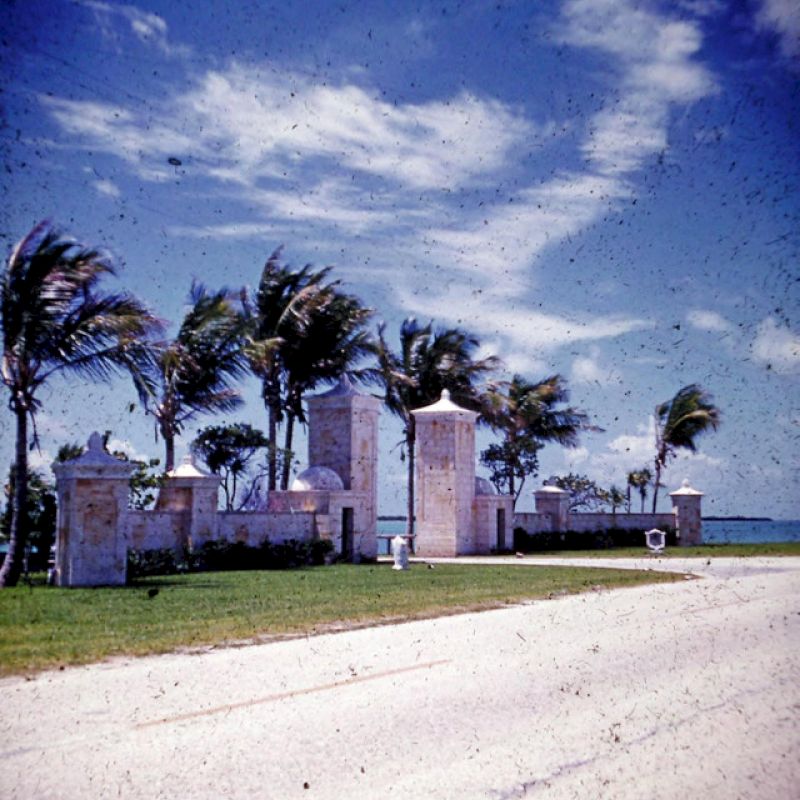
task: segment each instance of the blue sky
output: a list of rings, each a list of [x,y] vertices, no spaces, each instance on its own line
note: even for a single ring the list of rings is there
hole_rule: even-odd
[[[2,238],[5,251],[40,218],[51,218],[76,237],[109,248],[119,263],[119,283],[138,293],[163,319],[179,320],[192,277],[214,286],[255,285],[265,258],[281,243],[289,263],[327,265],[396,332],[405,315],[469,329],[512,370],[534,379],[559,371],[570,381],[573,402],[606,431],[588,435],[574,452],[550,446],[542,452],[542,477],[571,470],[623,486],[627,471],[653,462],[652,409],[687,383],[698,382],[712,392],[724,415],[722,428],[702,440],[698,455],[678,458],[665,477],[671,487],[686,477],[707,493],[705,512],[800,518],[800,322],[798,318],[800,183],[800,16],[792,0],[645,2],[578,0],[574,2],[302,3],[143,2],[131,5],[94,0],[6,2],[2,28]],[[57,380],[42,396],[40,463],[48,463],[60,444],[108,428],[135,453],[162,455],[149,419],[127,408],[136,395],[122,379],[109,388]],[[381,512],[402,510],[403,469],[395,449],[400,428],[383,416]],[[265,418],[253,380],[243,387],[248,404],[238,417],[259,425]],[[0,460],[11,460],[13,427],[10,413],[0,417]],[[210,418],[188,430],[184,446]]]

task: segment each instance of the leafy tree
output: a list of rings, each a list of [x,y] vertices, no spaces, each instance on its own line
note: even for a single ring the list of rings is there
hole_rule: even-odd
[[[202,430],[192,443],[192,451],[203,459],[209,470],[223,478],[223,491],[225,496],[226,510],[232,511],[235,507],[239,479],[246,474],[250,463],[258,451],[269,446],[269,441],[261,432],[244,423],[237,423],[231,425],[209,426]],[[251,487],[239,505],[240,508],[246,503],[255,483],[251,482]]]
[[[278,248],[271,255],[264,266],[254,300],[245,302],[245,314],[248,327],[248,340],[245,352],[250,369],[261,383],[261,394],[268,414],[268,490],[277,488],[278,463],[280,456],[277,442],[278,426],[282,421],[286,404],[284,392],[286,345],[303,337],[311,310],[326,300],[329,287],[325,284],[330,268],[314,271],[309,264],[297,270],[280,262],[282,250]]]
[[[131,294],[103,292],[98,286],[102,278],[114,273],[108,259],[96,250],[83,247],[45,222],[36,226],[14,249],[0,278],[0,313],[3,334],[2,379],[10,394],[9,405],[16,418],[16,438],[15,461],[17,479],[12,504],[13,508],[8,552],[0,573],[0,586],[14,586],[19,578],[29,526],[24,510],[27,506],[29,421],[33,419],[35,436],[35,414],[39,407],[38,392],[51,376],[59,372],[75,374],[83,378],[106,380],[116,371],[141,371],[149,353],[143,343],[157,327],[156,319]]]
[[[412,317],[402,323],[400,331],[400,348],[396,351],[392,350],[386,339],[384,323],[379,326],[376,353],[377,366],[371,373],[371,378],[383,385],[386,407],[403,422],[403,450],[400,455],[408,457],[407,532],[411,536],[414,532],[414,514],[415,424],[411,411],[428,405],[439,399],[442,390],[448,389],[455,403],[479,411],[481,407],[480,394],[476,382],[499,364],[495,357],[480,359],[475,356],[480,345],[476,338],[457,328],[434,330],[432,324],[422,326]]]
[[[630,493],[632,488],[638,489],[641,501],[641,513],[644,513],[645,502],[648,488],[652,480],[652,473],[647,467],[643,469],[629,472],[627,477],[628,491],[628,511],[630,512],[631,501],[630,500]]]
[[[710,430],[716,430],[720,422],[720,411],[713,403],[713,398],[709,393],[697,384],[690,384],[679,390],[673,398],[657,406],[655,412],[656,443],[655,470],[653,485],[653,501],[652,512],[656,512],[658,493],[662,471],[670,457],[674,456],[679,449],[685,449],[691,452],[696,452],[695,438]]]
[[[569,492],[570,498],[569,511],[581,510],[588,511],[596,511],[606,504],[608,493],[585,475],[569,473],[565,476],[556,476],[549,479],[548,483]]]
[[[513,495],[515,503],[519,499],[526,477],[537,474],[539,465],[538,453],[543,444],[534,437],[523,433],[512,437],[506,437],[499,443],[492,443],[480,454],[481,461],[490,471],[490,480],[499,493]]]
[[[512,380],[492,384],[485,394],[484,417],[491,427],[503,435],[503,444],[490,446],[481,456],[482,460],[492,471],[492,480],[498,490],[512,495],[516,503],[528,475],[535,475],[538,469],[538,451],[550,441],[572,448],[578,444],[578,435],[581,430],[598,430],[589,424],[587,415],[583,412],[565,405],[570,397],[563,376],[553,375],[537,383],[532,383],[515,374]]]
[[[165,444],[165,472],[175,468],[175,439],[183,430],[187,422],[200,415],[233,410],[242,403],[240,395],[230,384],[244,373],[246,366],[244,351],[244,324],[242,316],[235,309],[232,296],[226,288],[212,293],[201,284],[194,282],[190,291],[189,306],[176,337],[171,341],[162,341],[153,345],[155,356],[148,369],[136,373],[134,377],[139,396],[146,412],[154,417],[157,429]]]
[[[365,327],[372,314],[371,310],[363,307],[358,298],[343,293],[331,286],[321,288],[315,302],[306,308],[306,318],[300,334],[283,341],[279,350],[284,374],[284,408],[286,419],[284,453],[292,453],[294,424],[296,420],[304,424],[303,397],[319,385],[334,382],[344,373],[359,375],[353,370],[363,358],[375,350],[371,337]],[[291,458],[284,458],[281,473],[281,490],[287,490]]]
[[[45,569],[48,563],[49,553],[55,537],[57,505],[54,486],[43,478],[38,471],[28,470],[28,488],[25,518],[29,533],[27,545],[30,545],[30,556],[28,562],[28,568],[33,571]],[[16,483],[16,468],[13,463],[9,470],[8,479],[4,489],[6,500],[4,512],[0,520],[0,538],[8,540],[12,526],[13,508],[13,499]]]

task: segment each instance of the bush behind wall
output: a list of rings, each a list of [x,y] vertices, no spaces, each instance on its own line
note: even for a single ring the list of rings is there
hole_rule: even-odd
[[[169,548],[146,550],[129,550],[127,576],[129,582],[137,578],[154,575],[167,575],[189,572],[284,569],[324,565],[333,551],[333,544],[328,540],[299,541],[291,539],[281,543],[265,542],[255,547],[239,542],[227,542],[209,541],[194,550],[185,549],[179,553]]]
[[[584,550],[607,549],[617,547],[640,547],[646,550],[645,529],[624,529],[615,527],[596,531],[574,531],[527,533],[522,527],[515,527],[514,532],[514,550],[524,553],[569,550]],[[666,546],[671,547],[677,545],[676,530],[665,527],[666,539]]]

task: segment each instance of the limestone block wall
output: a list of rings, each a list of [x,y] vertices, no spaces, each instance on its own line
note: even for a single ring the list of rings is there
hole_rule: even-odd
[[[474,500],[474,553],[488,553],[494,550],[504,550],[513,548],[513,500],[510,496],[498,495],[477,495]]]
[[[520,527],[528,533],[532,534],[544,532],[548,532],[552,530],[552,519],[550,513],[524,512],[518,512],[513,515],[513,527]]]
[[[249,512],[219,512],[218,539],[229,542],[242,542],[250,546],[257,546],[268,540],[272,543],[281,543],[291,539],[302,541],[311,540],[315,534],[315,525],[314,514],[305,512],[291,513]]]
[[[191,532],[191,515],[187,512],[127,510],[121,522],[128,548],[137,550],[170,549],[180,552],[189,540]]]
[[[268,504],[268,512],[279,514],[289,514],[301,512],[308,513],[328,513],[330,495],[330,491],[322,490],[306,490],[304,491],[273,491],[269,493]]]
[[[601,512],[593,513],[575,513],[568,514],[567,529],[580,532],[589,532],[607,530],[611,528],[617,528],[625,530],[641,529],[648,530],[654,528],[665,529],[663,528],[676,529],[676,519],[674,513],[637,514],[618,513],[614,515],[610,513]]]

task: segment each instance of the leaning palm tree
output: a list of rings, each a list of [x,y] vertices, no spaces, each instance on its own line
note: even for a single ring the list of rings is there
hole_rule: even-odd
[[[378,341],[375,346],[377,365],[371,373],[371,378],[383,386],[385,403],[390,412],[399,417],[403,425],[403,456],[407,455],[407,535],[414,535],[415,423],[412,411],[439,400],[442,390],[448,389],[455,403],[478,410],[482,407],[476,382],[499,365],[495,357],[476,359],[479,343],[476,338],[459,329],[442,329],[434,331],[431,324],[422,326],[413,318],[408,318],[401,325],[399,351],[393,351],[386,341],[384,323],[378,326]]]
[[[244,350],[244,320],[234,307],[232,295],[225,288],[212,293],[201,284],[193,282],[189,297],[189,308],[174,339],[153,344],[155,356],[149,369],[134,373],[134,380],[145,411],[154,417],[157,431],[165,443],[165,472],[175,468],[175,440],[188,421],[199,415],[234,410],[242,401],[239,393],[231,383],[245,373],[246,365]]]
[[[251,372],[261,381],[261,392],[268,416],[267,437],[269,441],[267,472],[268,490],[276,490],[279,456],[277,441],[278,425],[282,422],[285,405],[284,392],[285,372],[283,350],[287,343],[303,336],[309,310],[320,302],[330,268],[314,271],[309,264],[298,270],[280,263],[282,249],[278,248],[271,255],[264,266],[254,301],[245,301],[245,311],[248,327],[248,342],[245,350]]]
[[[503,445],[494,451],[503,457],[504,487],[516,502],[521,492],[526,477],[538,462],[537,452],[548,442],[554,442],[566,447],[577,447],[579,432],[599,429],[591,425],[587,414],[566,404],[570,398],[565,379],[559,375],[552,375],[536,383],[531,383],[519,375],[514,375],[511,381],[501,381],[491,384],[484,396],[483,418],[491,427],[503,436]]]
[[[340,292],[334,287],[326,287],[320,291],[316,301],[308,307],[302,333],[283,342],[280,353],[284,374],[284,394],[285,428],[284,453],[288,455],[292,451],[294,425],[296,421],[305,424],[303,401],[304,395],[318,386],[333,383],[346,373],[358,378],[360,373],[356,368],[360,361],[375,350],[371,336],[365,327],[372,314],[372,310],[364,307],[358,298]],[[287,490],[291,463],[291,458],[284,457],[281,472],[281,490]]]
[[[148,357],[148,350],[142,343],[160,324],[136,298],[126,292],[112,293],[100,291],[98,285],[103,276],[115,274],[109,259],[95,249],[87,248],[64,236],[47,221],[36,226],[14,249],[0,279],[0,312],[3,332],[2,379],[10,394],[9,405],[16,418],[15,468],[18,479],[15,486],[9,548],[0,575],[0,586],[14,586],[19,579],[28,530],[25,514],[27,492],[29,419],[32,423],[35,441],[35,413],[41,405],[36,395],[50,377],[60,371],[95,380],[107,380],[113,373],[128,370],[140,371]]]
[[[695,438],[709,430],[716,430],[720,422],[720,411],[713,403],[713,398],[709,393],[697,384],[690,384],[679,390],[673,398],[657,406],[655,412],[656,455],[654,463],[655,471],[653,486],[653,501],[652,512],[656,512],[657,499],[662,471],[670,457],[674,456],[677,450],[684,449],[696,452]]]

